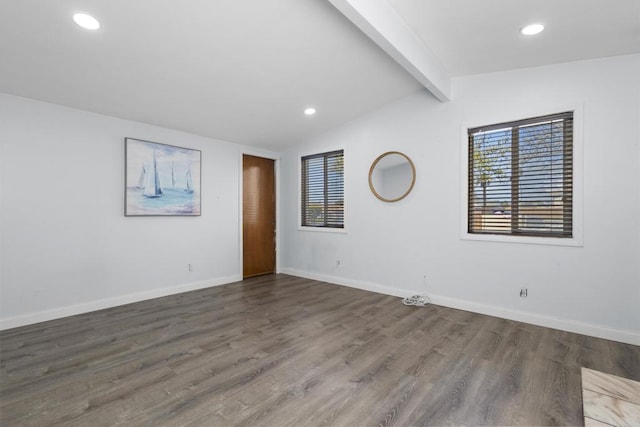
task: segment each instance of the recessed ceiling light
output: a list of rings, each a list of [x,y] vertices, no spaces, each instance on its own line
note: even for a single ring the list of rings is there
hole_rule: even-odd
[[[83,28],[90,30],[96,30],[100,28],[100,24],[94,17],[87,14],[81,13],[77,13],[73,15],[73,19],[75,23]]]
[[[528,25],[521,29],[521,33],[524,35],[534,35],[539,33],[543,31],[544,29],[544,25],[540,24],[530,24],[532,25]]]
[[[314,108],[311,107],[304,110],[304,114],[310,116],[310,115],[314,115],[316,112],[315,108]]]

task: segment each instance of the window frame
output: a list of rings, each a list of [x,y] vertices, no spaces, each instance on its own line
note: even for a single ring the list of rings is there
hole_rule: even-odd
[[[485,117],[473,124],[463,124],[461,128],[461,194],[460,227],[462,240],[508,243],[582,247],[583,243],[583,107],[580,105],[561,108],[556,107],[534,112],[528,111],[509,118],[502,116]],[[532,236],[513,234],[468,233],[469,200],[469,141],[468,130],[477,128],[488,127],[487,123],[501,123],[506,124],[527,120],[531,118],[548,116],[554,114],[549,112],[573,112],[573,187],[572,208],[573,214],[572,237],[541,236]]]
[[[343,170],[343,227],[317,226],[302,225],[303,200],[302,187],[303,182],[302,175],[302,166],[304,158],[313,157],[318,157],[342,151],[343,161],[346,159],[346,150],[339,146],[338,148],[315,150],[297,154],[297,160],[297,173],[298,177],[297,184],[298,192],[297,215],[297,227],[299,231],[308,231],[330,233],[347,233],[347,189],[346,166]]]

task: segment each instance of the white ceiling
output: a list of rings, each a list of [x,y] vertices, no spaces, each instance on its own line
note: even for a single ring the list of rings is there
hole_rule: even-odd
[[[0,5],[0,91],[234,142],[278,150],[324,131],[424,87],[326,0],[80,0],[1,0]],[[388,0],[399,15],[452,76],[640,52],[640,0]],[[71,21],[72,14],[81,10],[92,14],[103,24],[97,32],[84,31]],[[517,32],[521,26],[532,21],[544,22],[548,29],[536,38],[526,39]],[[303,109],[313,105],[319,112],[313,117],[304,116]]]
[[[640,0],[388,0],[410,27],[437,57],[452,76],[466,75],[635,53],[640,52]],[[526,37],[519,33],[519,29],[531,23],[542,23],[546,29],[538,36]]]

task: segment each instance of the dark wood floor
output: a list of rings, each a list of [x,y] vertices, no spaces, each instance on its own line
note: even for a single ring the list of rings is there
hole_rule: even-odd
[[[582,425],[580,366],[640,380],[640,347],[608,341],[433,305],[421,308],[403,306],[397,298],[279,274],[162,298],[1,332],[0,421],[3,426],[30,425],[167,425],[362,426],[385,425]]]

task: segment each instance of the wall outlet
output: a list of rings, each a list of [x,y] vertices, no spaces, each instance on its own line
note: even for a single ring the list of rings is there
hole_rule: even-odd
[[[528,294],[528,289],[526,288],[521,288],[520,293],[520,297],[525,298],[527,298]]]
[[[193,267],[192,264],[189,263],[188,266],[188,271],[191,272],[193,271]]]
[[[336,267],[339,267],[341,264],[341,260],[336,260]]]

